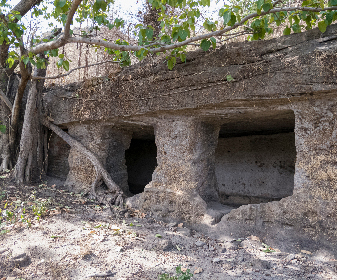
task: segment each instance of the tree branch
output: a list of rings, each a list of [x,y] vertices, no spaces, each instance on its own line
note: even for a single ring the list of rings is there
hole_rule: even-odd
[[[92,186],[93,195],[95,195],[95,188],[101,179],[102,178],[107,186],[110,192],[115,194],[113,198],[115,205],[123,207],[123,192],[119,186],[113,181],[110,175],[103,166],[96,156],[82,144],[74,139],[60,128],[49,121],[48,117],[41,120],[42,124],[50,129],[65,141],[73,148],[77,149],[80,153],[84,154],[93,165],[96,171],[96,178]]]
[[[88,65],[89,66],[83,66],[75,68],[64,74],[62,74],[55,76],[50,77],[34,76],[31,77],[32,80],[49,79],[55,79],[59,78],[64,77],[72,73],[73,71],[78,70],[83,68],[95,66],[107,63],[109,62],[114,63],[121,63],[118,61],[107,60],[107,61],[100,62]]]
[[[44,0],[21,0],[13,9],[10,13],[13,13],[11,12],[15,11],[19,12],[21,16],[23,16],[34,6],[38,4]],[[17,20],[19,19],[15,19],[15,22],[19,21]]]
[[[236,23],[232,26],[229,26],[221,30],[216,31],[192,37],[186,40],[181,42],[177,42],[173,44],[160,46],[155,48],[147,48],[147,46],[124,45],[120,45],[102,40],[98,39],[78,37],[65,37],[63,36],[59,39],[55,41],[42,44],[30,49],[30,52],[37,53],[49,50],[58,48],[68,43],[84,43],[90,45],[96,45],[105,47],[110,48],[115,50],[128,51],[138,51],[144,49],[146,49],[152,53],[162,52],[180,47],[215,36],[223,36],[223,34],[239,27],[245,24],[249,20],[253,18],[257,18],[269,14],[286,11],[288,12],[295,11],[307,11],[316,12],[337,10],[337,6],[330,7],[323,8],[301,7],[286,7],[274,8],[266,12],[261,12],[260,15],[255,12],[244,17],[241,21]],[[77,7],[82,0],[74,0],[73,5],[71,11],[75,6]],[[70,12],[68,16],[71,16]]]
[[[259,17],[269,14],[285,11],[295,11],[300,10],[304,11],[319,12],[329,10],[337,10],[337,5],[332,7],[328,7],[323,9],[319,8],[303,7],[288,7],[276,8],[272,9],[267,12],[261,12],[260,16],[256,13],[253,13],[245,17],[239,22],[238,22],[232,26],[229,26],[221,30],[216,31],[192,37],[184,41],[169,45],[165,45],[160,47],[154,48],[147,48],[150,52],[155,53],[162,52],[193,43],[194,42],[209,38],[215,36],[223,36],[223,34],[237,28],[242,25],[247,21],[252,18]],[[117,50],[126,51],[138,51],[145,48],[146,50],[146,46],[119,45],[114,43],[109,42],[98,39],[88,38],[84,38],[72,37],[68,39],[68,43],[85,43],[91,45],[98,45]]]
[[[2,90],[0,88],[0,97],[6,104],[8,106],[11,111],[13,107],[13,106],[11,102],[10,102],[8,98]]]
[[[29,49],[29,52],[31,52],[35,54],[41,53],[49,50],[56,49],[63,46],[68,43],[68,42],[70,35],[70,26],[74,15],[78,7],[82,1],[83,0],[74,0],[70,9],[68,13],[67,19],[64,31],[64,33],[59,39],[45,43],[37,45],[38,46]]]

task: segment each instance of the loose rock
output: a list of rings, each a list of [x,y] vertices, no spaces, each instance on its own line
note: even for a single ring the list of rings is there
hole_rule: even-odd
[[[205,245],[206,245],[206,243],[200,240],[199,240],[195,242],[195,244],[197,247],[201,247]]]

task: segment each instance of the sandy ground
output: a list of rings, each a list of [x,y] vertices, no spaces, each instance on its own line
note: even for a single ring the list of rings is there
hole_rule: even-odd
[[[67,192],[63,187],[48,183],[35,186],[16,186],[9,183],[4,177],[0,191],[0,205],[2,220],[0,227],[0,280],[29,279],[118,279],[122,280],[147,279],[157,279],[164,273],[176,276],[176,267],[180,265],[183,271],[191,270],[194,279],[337,279],[337,261],[304,251],[297,255],[281,252],[274,248],[267,248],[257,236],[237,237],[230,241],[215,240],[189,229],[182,224],[166,224],[155,220],[143,213],[133,210],[110,209],[87,198]],[[38,222],[37,206],[45,205],[46,209]],[[14,214],[17,220],[8,218],[9,212]]]

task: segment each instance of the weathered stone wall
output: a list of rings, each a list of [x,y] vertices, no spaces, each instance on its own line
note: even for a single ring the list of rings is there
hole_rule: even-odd
[[[227,204],[247,204],[265,202],[272,200],[279,199],[292,195],[294,186],[294,178],[296,154],[294,133],[283,133],[281,134],[248,136],[228,138],[220,138],[218,146],[216,150],[216,174],[220,198],[221,202]]]
[[[337,105],[335,99],[312,99],[292,105],[295,112],[295,138],[297,157],[295,169],[294,194],[280,201],[251,205],[242,206],[225,215],[214,230],[213,234],[218,237],[225,238],[229,236],[257,234],[272,246],[284,250],[297,252],[301,249],[318,251],[322,254],[332,253],[337,255],[337,187],[337,173],[335,168],[337,160],[336,139],[336,129]]]
[[[188,54],[186,63],[178,63],[172,71],[168,70],[165,60],[154,63],[136,65],[123,70],[115,77],[109,81],[103,79],[84,84],[82,88],[74,89],[54,89],[49,91],[45,98],[47,111],[57,124],[81,121],[113,120],[118,117],[137,116],[163,111],[189,110],[188,114],[200,115],[200,109],[206,108],[240,107],[243,102],[253,105],[253,101],[269,100],[279,102],[286,102],[309,95],[332,92],[337,89],[336,81],[337,77],[336,61],[337,55],[336,25],[330,25],[323,34],[317,29],[303,33],[290,35],[267,41],[258,41],[228,44],[216,50],[207,52],[199,51]],[[234,80],[229,83],[226,78],[230,74]]]

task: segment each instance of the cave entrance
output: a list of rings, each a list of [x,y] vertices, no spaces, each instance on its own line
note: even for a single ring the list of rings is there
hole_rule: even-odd
[[[155,169],[157,165],[157,148],[154,139],[136,139],[132,138],[129,149],[125,151],[125,156],[128,175],[128,179],[129,191],[133,194],[137,194],[143,192],[145,187],[152,179],[152,174]]]
[[[221,127],[219,140],[216,152],[216,174],[219,193],[221,203],[227,205],[236,207],[247,204],[255,204],[268,202],[281,199],[293,195],[296,153],[294,127],[295,125],[295,117],[293,111],[289,110],[261,113],[257,116],[253,114],[246,114],[237,119],[233,118]]]

